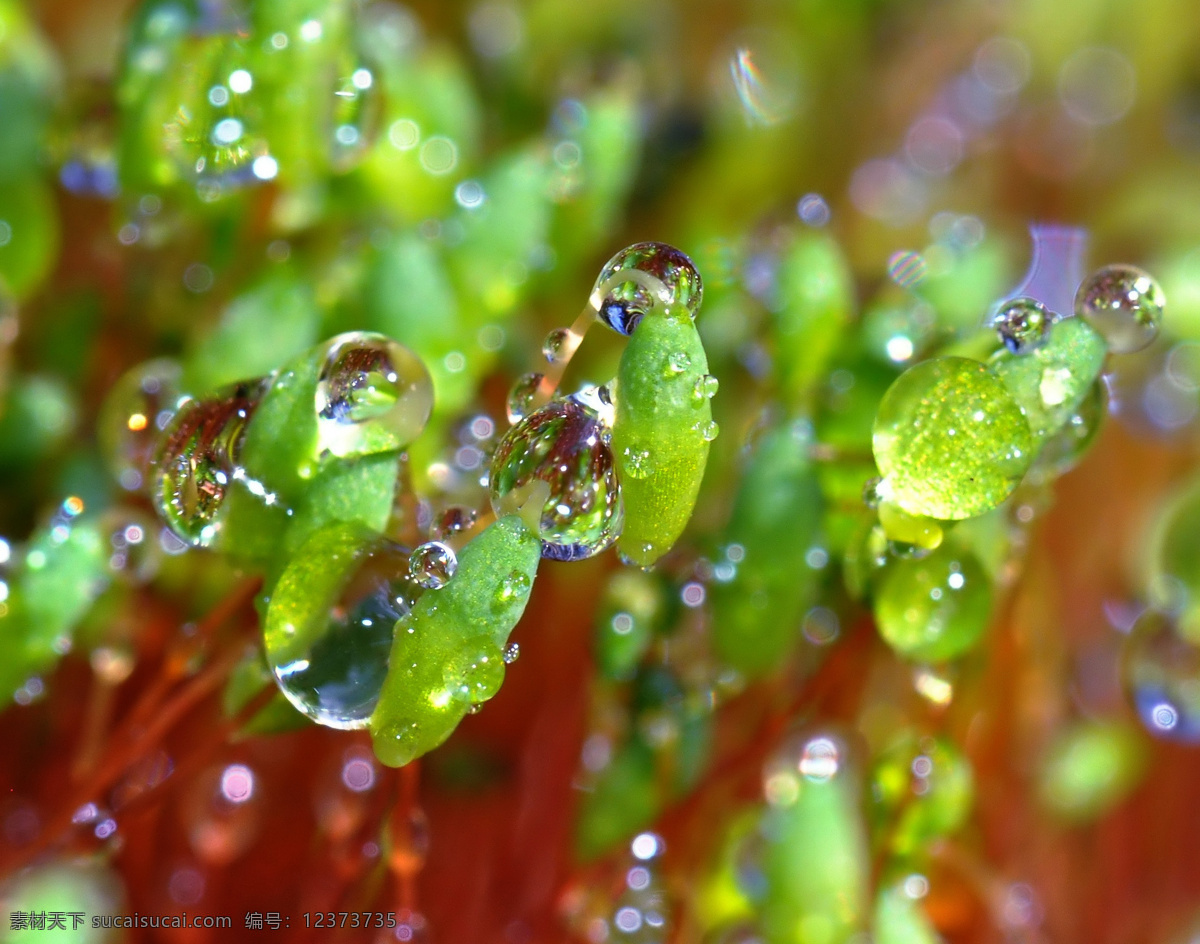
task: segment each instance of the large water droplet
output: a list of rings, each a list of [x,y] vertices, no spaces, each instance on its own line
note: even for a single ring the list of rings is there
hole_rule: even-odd
[[[550,493],[541,510],[540,531],[544,557],[560,560],[574,560],[597,555],[616,541],[623,523],[623,510],[613,456],[604,436],[604,426],[597,414],[573,399],[552,401],[514,426],[498,445],[491,467],[490,484],[492,505],[499,515],[505,496],[538,480],[548,483]]]
[[[1025,354],[1040,346],[1045,342],[1052,319],[1050,312],[1039,302],[1031,298],[1021,297],[1006,301],[992,319],[991,323],[1008,350],[1014,354]]]
[[[879,406],[873,430],[873,451],[879,469],[885,474],[879,493],[909,513],[948,521],[976,516],[998,506],[1016,487],[1032,461],[1032,437],[1028,423],[1000,377],[984,364],[961,357],[940,357],[911,367],[891,385]]]
[[[702,280],[692,261],[681,251],[667,244],[655,242],[641,242],[628,247],[615,255],[601,270],[593,292],[593,301],[602,320],[621,334],[630,335],[640,320],[657,304],[682,304],[694,318],[702,301]],[[650,279],[640,278],[639,273],[649,275]]]
[[[1128,696],[1146,730],[1157,737],[1190,743],[1200,743],[1200,635],[1194,630],[1195,619],[1178,622],[1162,612],[1149,611],[1138,620],[1125,644],[1122,670]]]
[[[1081,284],[1075,299],[1075,314],[1085,319],[1105,338],[1110,351],[1118,354],[1133,353],[1146,347],[1158,336],[1166,300],[1161,288],[1149,274],[1131,265],[1115,264],[1106,266],[1093,273]]]
[[[320,448],[340,457],[364,455],[401,448],[414,440],[425,427],[433,407],[433,384],[424,363],[409,349],[383,335],[364,332],[350,332],[330,339],[318,383],[315,400]]]
[[[240,448],[247,423],[270,384],[270,377],[233,385],[208,399],[188,401],[182,404],[162,436],[154,461],[154,472],[151,484],[151,497],[160,516],[180,539],[195,546],[206,546],[212,543],[220,527],[220,514],[237,466]]]
[[[409,576],[414,582],[427,589],[437,590],[445,586],[454,575],[457,568],[457,559],[453,550],[447,545],[439,541],[429,541],[414,549],[409,560]]]
[[[148,471],[160,434],[174,414],[179,397],[180,366],[175,360],[163,358],[137,365],[122,376],[108,394],[101,409],[97,427],[101,448],[108,467],[121,486],[130,491],[137,491],[145,484]]]
[[[313,578],[304,571],[305,564],[292,562],[273,594],[267,616],[265,637],[267,659],[280,690],[297,709],[321,725],[345,729],[365,727],[377,701],[384,682],[396,622],[409,611],[418,590],[404,579],[408,569],[408,550],[380,537],[350,545],[343,539],[334,553],[345,561],[342,575],[326,593],[312,592]]]

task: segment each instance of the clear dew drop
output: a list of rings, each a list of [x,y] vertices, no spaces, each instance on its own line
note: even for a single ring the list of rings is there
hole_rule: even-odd
[[[414,352],[383,335],[364,332],[350,332],[333,337],[328,343],[315,395],[319,449],[340,457],[367,455],[401,448],[414,440],[424,429],[433,407],[433,384],[425,365]]]
[[[555,364],[568,359],[570,353],[571,331],[567,328],[557,328],[548,333],[542,345],[542,353],[546,361],[550,364]]]
[[[1162,322],[1165,298],[1161,288],[1155,279],[1139,268],[1123,264],[1107,265],[1093,273],[1080,285],[1075,300],[1075,313],[1083,318],[1105,338],[1111,352],[1119,354],[1133,353],[1147,347],[1158,335]]]
[[[716,439],[719,433],[719,425],[714,421],[710,421],[704,422],[698,422],[691,427],[698,433],[705,442],[711,442]]]
[[[597,413],[570,397],[547,404],[510,429],[497,448],[490,470],[490,492],[493,509],[501,513],[503,499],[511,492],[540,479],[551,487],[543,508],[539,527],[544,557],[560,560],[575,560],[599,554],[617,540],[623,523],[623,508],[613,455],[603,435],[604,425]]]
[[[991,324],[1009,351],[1016,355],[1026,354],[1043,345],[1046,341],[1053,317],[1042,303],[1032,298],[1020,297],[1006,301],[992,319]]]
[[[312,619],[315,625],[292,625],[298,605],[276,593],[270,607],[281,609],[278,614],[267,611],[266,658],[279,689],[297,709],[317,723],[330,727],[348,729],[365,727],[383,688],[396,622],[408,612],[419,590],[404,580],[409,558],[407,549],[379,537],[367,547],[347,579],[335,604],[325,613],[306,614],[301,620]],[[276,637],[270,630],[277,618],[285,630]]]
[[[436,590],[443,588],[453,576],[457,568],[457,559],[453,550],[447,545],[439,541],[429,541],[414,549],[409,559],[409,576],[417,584],[427,589]]]
[[[680,374],[687,370],[691,363],[691,358],[684,352],[678,351],[670,354],[667,361],[667,370],[669,374]]]
[[[1195,617],[1177,620],[1161,612],[1149,611],[1139,619],[1126,640],[1122,660],[1122,673],[1127,695],[1143,726],[1151,734],[1162,739],[1200,744],[1200,636],[1195,629]]]
[[[246,425],[271,382],[270,377],[233,385],[208,399],[188,401],[182,404],[162,436],[154,460],[154,475],[151,484],[151,497],[160,516],[176,536],[192,546],[208,546],[214,541],[220,525],[219,517],[236,469]]]
[[[506,404],[506,411],[510,423],[516,424],[526,418],[533,410],[537,397],[537,391],[544,378],[542,373],[531,372],[521,375],[515,382],[510,390]]]
[[[653,473],[653,463],[651,451],[647,448],[632,444],[624,449],[621,459],[621,472],[635,479],[644,479]]]
[[[516,662],[520,655],[520,647],[518,643],[512,642],[504,649],[503,656],[503,661],[506,665],[510,665]]]
[[[531,588],[531,582],[527,574],[519,570],[512,570],[500,583],[496,590],[495,601],[498,606],[507,606],[521,599],[528,594]]]
[[[701,402],[712,399],[719,390],[719,382],[717,378],[710,374],[705,374],[697,378],[693,391],[693,397],[697,402]]]
[[[179,386],[181,367],[175,360],[163,358],[139,364],[124,374],[111,389],[102,406],[97,425],[98,436],[104,460],[117,482],[127,491],[138,491],[144,486],[160,433],[174,415],[180,395]]]
[[[681,251],[667,244],[655,242],[642,242],[630,246],[613,256],[600,272],[593,294],[593,301],[602,320],[620,334],[630,335],[645,315],[657,304],[683,305],[694,318],[701,304],[703,291],[702,280],[692,261]],[[657,294],[651,280],[638,280],[634,275],[622,280],[621,274],[629,270],[647,274],[659,284]]]

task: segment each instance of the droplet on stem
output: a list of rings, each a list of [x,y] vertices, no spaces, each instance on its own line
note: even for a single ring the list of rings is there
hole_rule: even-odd
[[[630,246],[613,256],[600,272],[591,297],[591,303],[603,321],[620,334],[630,335],[644,316],[657,304],[682,306],[694,317],[701,304],[703,291],[701,278],[693,263],[683,252],[667,244],[656,242],[642,242]]]

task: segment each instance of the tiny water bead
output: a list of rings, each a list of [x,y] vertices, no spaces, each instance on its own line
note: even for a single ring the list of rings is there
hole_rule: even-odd
[[[138,365],[127,372],[116,382],[103,403],[97,423],[97,430],[103,455],[110,471],[121,486],[128,491],[137,491],[145,484],[147,473],[160,435],[174,414],[179,397],[180,365],[172,359],[161,358]]]
[[[433,407],[433,386],[431,377],[422,360],[411,350],[383,335],[364,332],[351,332],[337,336],[329,341],[316,388],[315,407],[317,415],[319,448],[339,457],[360,456],[402,448],[414,440],[424,429]]]
[[[334,525],[316,532],[301,548],[272,589],[264,625],[267,661],[281,691],[296,709],[321,725],[345,729],[365,727],[382,690],[395,625],[409,610],[418,591],[404,579],[408,571],[408,550],[354,526]]]
[[[542,346],[542,352],[545,359],[549,364],[557,364],[567,360],[574,354],[574,348],[578,342],[577,336],[573,335],[569,328],[558,328],[551,331],[546,337]]]
[[[491,467],[490,480],[491,505],[498,515],[504,513],[506,497],[539,480],[549,485],[549,493],[542,506],[539,528],[545,557],[558,560],[574,560],[594,556],[611,546],[620,534],[623,521],[622,499],[613,456],[600,415],[573,398],[551,401],[513,426],[498,445]]]
[[[184,401],[163,434],[153,462],[152,499],[159,514],[178,538],[193,546],[207,546],[213,543],[220,526],[219,517],[239,462],[240,448],[248,422],[270,385],[270,377],[233,385],[208,399]]]
[[[874,609],[880,635],[903,658],[920,661],[941,661],[955,658],[972,648],[982,636],[990,619],[993,593],[990,583],[980,564],[972,555],[943,546],[922,560],[896,560],[889,565],[877,589]]]
[[[408,570],[409,576],[414,582],[427,589],[438,590],[445,586],[454,575],[457,565],[457,561],[454,551],[447,545],[439,541],[429,541],[414,549],[409,559]]]
[[[516,424],[528,417],[533,411],[537,402],[538,392],[544,378],[543,373],[531,372],[522,375],[515,381],[509,393],[506,403],[506,412],[510,423]]]
[[[1008,350],[1015,355],[1025,354],[1040,346],[1045,342],[1053,317],[1041,302],[1027,297],[1019,297],[1005,302],[992,319],[991,324]]]
[[[639,322],[657,305],[681,305],[694,318],[701,304],[703,292],[702,279],[690,258],[677,248],[658,242],[641,242],[628,247],[611,258],[601,270],[592,293],[591,302],[604,322],[620,334],[631,335]]]
[[[997,507],[1016,487],[1032,462],[1032,439],[1027,421],[998,374],[979,362],[959,357],[939,357],[911,367],[891,385],[878,407],[872,438],[875,461],[885,477],[879,487],[881,496],[910,513],[949,521],[976,516]]]
[[[1137,621],[1125,643],[1122,659],[1122,672],[1127,695],[1144,728],[1155,737],[1188,743],[1200,743],[1200,640],[1187,621],[1179,621],[1162,612],[1150,610]]]
[[[1086,320],[1105,338],[1110,351],[1117,354],[1134,353],[1147,347],[1159,334],[1166,299],[1157,281],[1141,269],[1127,264],[1112,264],[1104,267],[1091,274],[1079,287],[1075,300],[1075,313]]]
[[[433,534],[436,539],[443,540],[470,529],[475,523],[478,517],[477,511],[464,505],[453,505],[446,508],[439,516],[433,529]]]

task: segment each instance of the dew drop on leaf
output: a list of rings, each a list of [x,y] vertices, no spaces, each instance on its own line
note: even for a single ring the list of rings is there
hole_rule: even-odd
[[[613,256],[598,275],[592,298],[601,319],[620,334],[629,335],[656,303],[681,305],[694,317],[701,304],[703,291],[701,277],[689,257],[674,247],[660,242],[642,242],[630,246]]]
[[[1075,299],[1075,313],[1090,323],[1105,339],[1111,352],[1118,354],[1132,353],[1147,347],[1159,334],[1166,299],[1157,281],[1146,272],[1132,265],[1114,264],[1104,267],[1091,274],[1080,286]]]
[[[599,415],[571,397],[547,404],[510,429],[497,448],[490,473],[491,504],[498,514],[503,514],[502,504],[507,495],[538,480],[549,484],[549,495],[543,505],[539,528],[544,557],[560,560],[573,560],[594,556],[609,547],[618,537],[623,521],[623,507],[612,453],[604,435],[605,429]]]

